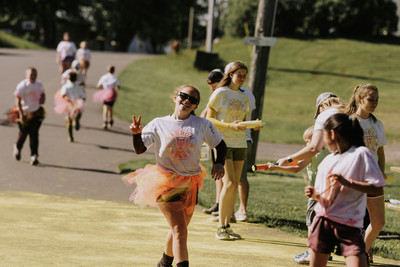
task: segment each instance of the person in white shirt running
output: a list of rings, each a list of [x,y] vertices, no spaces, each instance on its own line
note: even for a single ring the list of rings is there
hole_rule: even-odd
[[[99,80],[97,84],[97,88],[104,89],[95,93],[93,97],[95,102],[103,103],[103,130],[113,126],[113,106],[117,98],[117,92],[120,88],[120,84],[118,78],[114,76],[115,68],[112,64],[107,67],[107,73],[102,76]]]
[[[57,51],[56,58],[56,63],[60,64],[60,74],[64,73],[67,69],[71,68],[72,63],[75,58],[75,54],[77,50],[75,44],[75,43],[70,40],[70,36],[68,32],[63,33],[63,39],[58,45],[56,51]]]
[[[30,143],[31,155],[30,164],[35,165],[39,164],[38,157],[39,135],[39,129],[45,116],[45,110],[43,105],[45,102],[45,93],[41,82],[37,80],[37,70],[31,66],[25,72],[26,78],[18,84],[14,92],[19,117],[18,121],[19,131],[18,138],[13,150],[13,155],[15,159],[19,161],[21,158],[21,151],[28,134],[30,139]]]

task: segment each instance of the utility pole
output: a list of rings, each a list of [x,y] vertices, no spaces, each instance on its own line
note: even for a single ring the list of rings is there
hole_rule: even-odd
[[[270,38],[273,34],[276,10],[278,0],[259,0],[257,18],[254,39],[258,41],[253,48],[251,67],[249,82],[249,86],[255,97],[256,101],[256,108],[254,114],[253,112],[252,120],[259,118],[261,121],[262,117],[264,97],[269,55],[271,43],[274,45],[274,38]],[[252,137],[253,141],[248,167],[255,163],[257,149],[259,136],[259,131],[252,131]]]
[[[211,53],[212,51],[213,27],[214,9],[214,0],[209,0],[208,13],[207,33],[206,36],[206,52]]]
[[[189,19],[188,34],[187,47],[190,51],[192,48],[192,40],[193,26],[194,12],[194,8],[190,6]]]

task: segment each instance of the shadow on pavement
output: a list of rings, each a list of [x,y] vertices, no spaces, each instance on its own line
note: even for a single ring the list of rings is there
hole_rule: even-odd
[[[110,174],[119,175],[121,174],[118,172],[105,170],[88,168],[82,168],[76,167],[62,166],[51,164],[41,163],[37,166],[40,167],[47,167],[56,168],[74,170],[81,171],[94,172]]]

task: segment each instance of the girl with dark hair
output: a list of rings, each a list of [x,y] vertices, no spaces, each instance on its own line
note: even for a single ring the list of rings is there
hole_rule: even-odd
[[[310,262],[310,266],[326,266],[329,255],[337,245],[336,254],[345,256],[347,266],[367,266],[366,249],[363,237],[363,219],[365,214],[367,194],[375,197],[383,194],[383,187],[385,180],[371,151],[364,146],[363,133],[358,121],[343,113],[336,113],[328,118],[324,124],[323,139],[331,154],[324,159],[319,166],[315,186],[305,186],[305,196],[315,198],[318,202],[315,208],[316,215],[311,226],[311,232],[306,244],[312,249]]]
[[[187,242],[187,227],[192,217],[197,200],[197,195],[203,185],[203,178],[207,176],[205,168],[199,164],[202,143],[206,142],[211,148],[216,148],[217,156],[211,171],[211,176],[215,179],[220,179],[224,174],[224,165],[226,150],[226,146],[222,136],[208,120],[195,116],[193,112],[198,106],[200,99],[200,93],[196,88],[190,85],[183,85],[177,89],[173,98],[175,105],[174,113],[167,116],[156,118],[142,128],[141,123],[141,117],[133,117],[133,123],[129,126],[133,136],[134,151],[138,154],[145,152],[149,146],[155,144],[156,165],[146,165],[145,167],[123,177],[124,181],[129,185],[136,183],[136,188],[130,199],[138,204],[145,204],[151,206],[158,206],[165,217],[170,227],[165,243],[165,251],[157,267],[171,267],[174,257],[178,267],[189,266]]]

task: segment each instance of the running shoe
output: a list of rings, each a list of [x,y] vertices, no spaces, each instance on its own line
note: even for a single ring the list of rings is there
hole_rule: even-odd
[[[294,261],[295,263],[300,264],[309,264],[310,262],[310,255],[308,251],[300,255],[296,255]]]
[[[231,239],[229,234],[228,234],[227,230],[225,226],[221,226],[223,227],[218,227],[217,232],[215,237],[217,238],[215,239],[224,240],[229,240]]]
[[[228,233],[230,239],[235,239],[233,240],[241,239],[241,236],[233,231],[230,227],[229,223],[225,228],[227,233]]]
[[[240,222],[244,222],[248,220],[247,215],[246,213],[240,213],[236,212],[235,215],[236,220]]]
[[[14,144],[13,151],[13,156],[15,160],[19,161],[21,158],[20,150],[18,149],[16,144]]]
[[[38,157],[37,155],[33,155],[32,157],[31,155],[30,164],[30,165],[35,166],[39,164]]]
[[[208,209],[203,209],[202,212],[207,214],[211,214],[216,211],[218,212],[219,204],[217,203],[216,202],[213,206]]]

